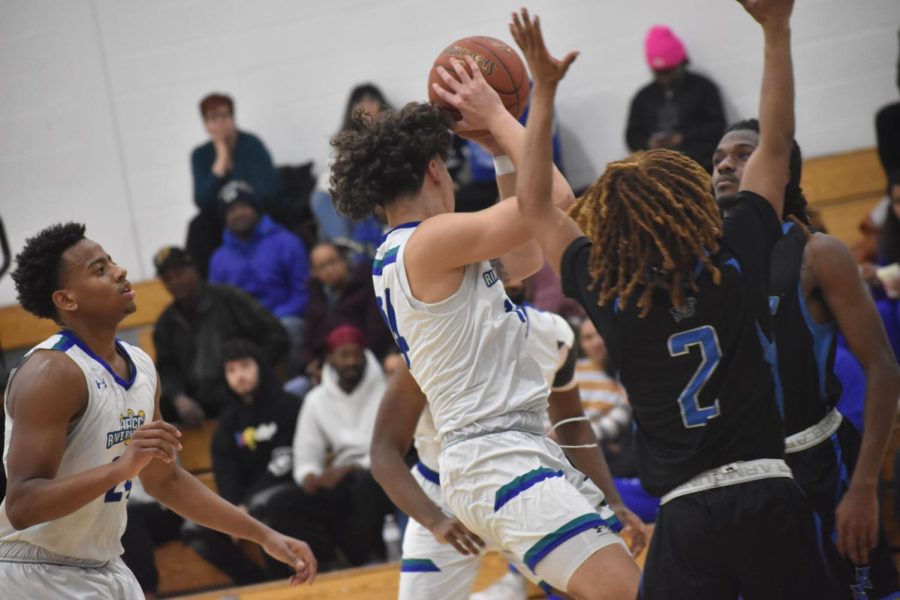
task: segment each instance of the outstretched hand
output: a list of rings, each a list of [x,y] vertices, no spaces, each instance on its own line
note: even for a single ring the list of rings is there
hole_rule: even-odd
[[[789,22],[795,0],[737,0],[742,4],[744,8],[758,23],[764,27],[777,24],[785,24]]]
[[[543,39],[539,17],[535,16],[532,20],[528,10],[523,8],[520,13],[513,13],[510,25],[510,30],[514,39],[524,55],[535,85],[555,85],[564,77],[569,67],[578,56],[578,52],[570,52],[561,60],[553,57],[547,49]]]
[[[466,65],[454,57],[450,61],[456,76],[441,66],[436,67],[438,74],[446,84],[446,88],[436,83],[432,84],[434,91],[441,100],[461,113],[463,118],[454,125],[454,131],[461,132],[490,130],[492,121],[507,112],[502,103],[498,94],[486,81],[480,69],[472,58],[466,54],[464,58]]]
[[[290,580],[291,586],[306,582],[311,584],[314,580],[317,572],[317,562],[309,546],[304,542],[278,533],[273,531],[271,536],[263,542],[263,548],[267,554],[289,566],[295,571]]]

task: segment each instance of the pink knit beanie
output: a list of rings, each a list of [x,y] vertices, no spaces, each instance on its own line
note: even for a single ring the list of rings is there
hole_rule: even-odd
[[[648,31],[645,41],[645,52],[648,65],[654,70],[661,70],[673,68],[683,63],[687,58],[686,50],[681,40],[666,26],[654,26]]]

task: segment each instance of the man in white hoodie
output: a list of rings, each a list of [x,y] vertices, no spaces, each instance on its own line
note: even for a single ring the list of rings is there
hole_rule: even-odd
[[[323,563],[333,560],[336,546],[352,565],[360,565],[384,554],[381,532],[384,515],[394,509],[370,473],[369,445],[380,400],[386,388],[386,379],[378,361],[366,347],[363,333],[356,326],[344,324],[333,329],[326,338],[326,361],[321,384],[308,393],[299,415],[293,446],[294,456],[293,478],[299,488],[295,492],[293,509],[298,515],[298,528],[309,532],[310,542]]]

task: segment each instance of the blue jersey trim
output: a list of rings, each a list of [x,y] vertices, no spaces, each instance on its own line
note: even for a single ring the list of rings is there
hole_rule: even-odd
[[[798,302],[807,328],[813,337],[814,346],[813,350],[816,362],[820,399],[824,401],[826,394],[827,360],[835,339],[835,321],[820,324],[813,319],[806,304],[801,281],[798,280],[797,287]]]
[[[383,244],[386,240],[389,235],[398,230],[403,229],[409,228],[413,228],[419,225],[423,221],[414,221],[410,222],[406,222],[398,225],[390,229],[382,235],[378,243],[379,246]]]
[[[137,370],[136,366],[131,357],[121,343],[119,339],[115,339],[115,345],[118,353],[124,357],[129,365],[130,377],[127,381],[121,378],[109,364],[93,352],[75,333],[70,330],[61,330],[59,334],[69,339],[75,345],[76,345],[89,356],[98,363],[114,378],[115,382],[126,390],[129,390],[136,380]],[[71,347],[70,344],[67,349]]]
[[[540,467],[517,477],[497,490],[495,497],[494,512],[498,511],[502,507],[521,493],[540,482],[550,478],[563,477],[563,470],[554,471],[546,467]]]
[[[784,398],[783,387],[778,366],[777,346],[775,342],[768,340],[758,323],[754,323],[762,351],[765,362],[768,363],[773,379],[775,391],[775,395],[777,407],[782,418],[784,418]]]
[[[440,480],[439,473],[432,470],[420,462],[417,462],[415,466],[421,475],[427,480],[435,484],[440,485]]]
[[[440,568],[430,559],[402,559],[401,564],[401,572],[441,572]]]
[[[570,521],[555,531],[543,537],[526,552],[523,558],[526,565],[533,571],[538,563],[553,550],[571,538],[589,529],[606,526],[605,521],[595,513],[588,513]]]

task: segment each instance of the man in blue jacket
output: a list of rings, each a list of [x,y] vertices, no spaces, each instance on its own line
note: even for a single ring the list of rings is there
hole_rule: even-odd
[[[220,202],[224,215],[225,229],[222,246],[217,249],[210,260],[209,282],[238,287],[253,296],[277,318],[287,330],[291,339],[291,348],[287,363],[289,375],[296,375],[299,349],[304,333],[304,316],[309,295],[307,285],[309,274],[307,253],[299,238],[261,212],[258,198],[249,184],[240,180],[225,185],[220,194]]]

